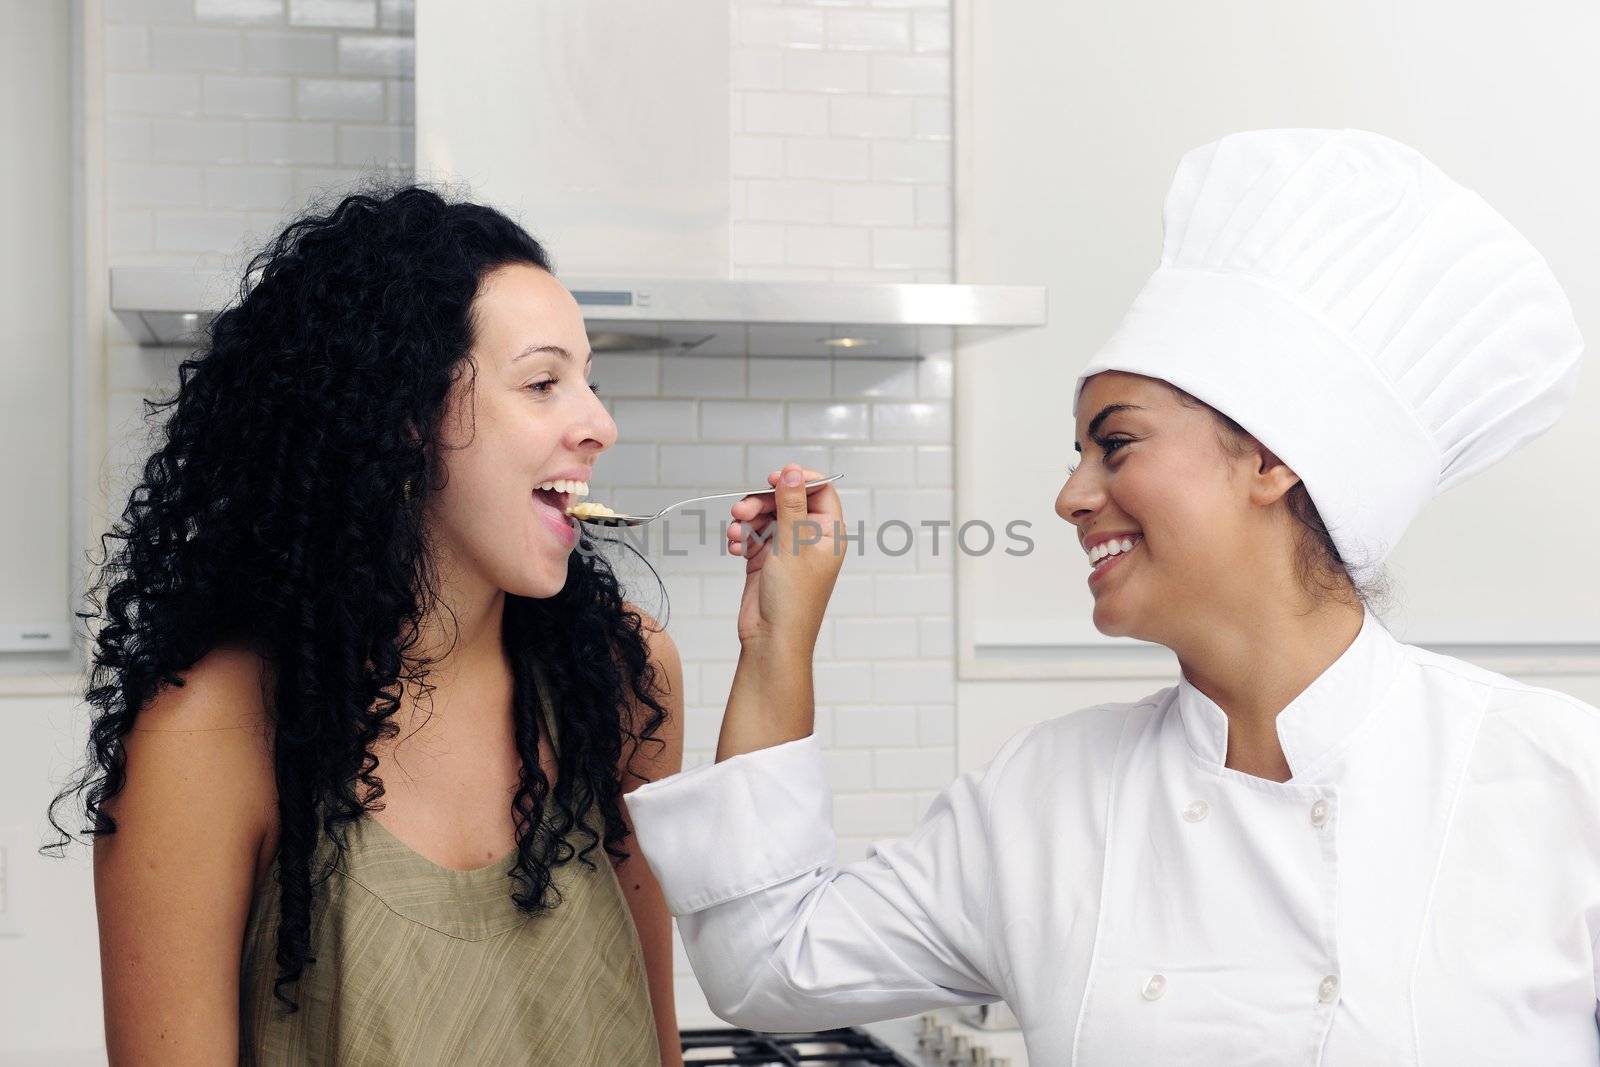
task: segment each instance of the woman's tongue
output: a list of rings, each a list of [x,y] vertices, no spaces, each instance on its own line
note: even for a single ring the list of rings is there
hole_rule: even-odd
[[[547,489],[534,489],[534,497],[553,509],[559,514],[564,514],[564,495],[553,490]]]

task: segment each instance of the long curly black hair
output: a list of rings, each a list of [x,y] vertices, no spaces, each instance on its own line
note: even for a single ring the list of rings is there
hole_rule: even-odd
[[[101,807],[125,786],[124,739],[150,697],[216,646],[237,641],[262,652],[274,679],[271,704],[279,825],[280,926],[275,996],[293,1012],[299,1004],[284,993],[308,964],[313,890],[331,874],[334,858],[314,873],[314,852],[324,835],[344,850],[343,824],[359,818],[383,793],[373,743],[393,737],[405,685],[428,692],[426,659],[415,654],[424,615],[440,609],[438,575],[425,547],[423,505],[440,472],[438,435],[447,392],[471,362],[473,300],[485,273],[511,263],[552,269],[544,248],[499,211],[408,185],[369,188],[297,218],[248,263],[236,300],[214,319],[201,350],[180,365],[177,393],[149,404],[148,416],[172,408],[118,523],[102,539],[122,542],[88,593],[92,666],[85,698],[93,708],[88,765],[49,805],[57,855],[73,836],[56,818],[57,805],[86,790],[87,835],[113,834],[117,822]],[[570,555],[564,588],[546,600],[506,594],[502,639],[513,671],[515,738],[522,768],[512,807],[518,835],[513,901],[528,913],[560,904],[551,870],[602,845],[614,863],[627,858],[618,769],[665,721],[639,613],[625,603],[616,574],[586,535]],[[541,669],[562,728],[555,788],[540,769],[536,669]],[[603,836],[590,824],[596,808],[603,819]]]

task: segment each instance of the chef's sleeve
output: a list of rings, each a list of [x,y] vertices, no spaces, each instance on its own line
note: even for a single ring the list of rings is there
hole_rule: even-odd
[[[866,858],[838,867],[825,760],[814,735],[695,768],[639,787],[625,796],[637,839],[678,922],[691,963],[713,1012],[733,1025],[761,1031],[811,1030],[901,1017],[937,1007],[992,1002],[1004,996],[997,986],[990,895],[995,877],[984,772],[968,772],[940,793],[909,837],[872,844]],[[1018,734],[989,768],[989,774],[1024,737]]]

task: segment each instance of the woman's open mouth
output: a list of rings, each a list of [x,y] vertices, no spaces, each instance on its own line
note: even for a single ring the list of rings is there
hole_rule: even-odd
[[[558,491],[552,488],[535,488],[532,494],[541,521],[545,523],[564,545],[570,547],[577,539],[576,521],[565,514],[565,510],[574,498],[574,493]]]

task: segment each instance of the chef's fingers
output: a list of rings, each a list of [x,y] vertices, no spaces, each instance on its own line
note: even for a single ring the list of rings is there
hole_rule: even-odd
[[[743,497],[729,509],[733,518],[739,520],[751,520],[760,515],[772,515],[776,510],[776,493],[759,493]],[[809,470],[803,470],[803,480],[808,482],[825,476],[820,472]],[[776,487],[781,471],[773,471],[767,477],[768,483]]]

